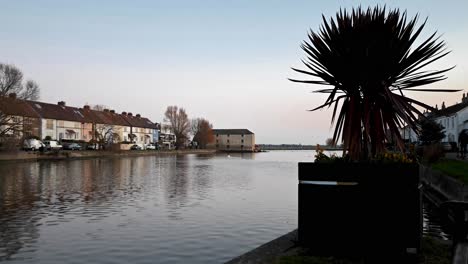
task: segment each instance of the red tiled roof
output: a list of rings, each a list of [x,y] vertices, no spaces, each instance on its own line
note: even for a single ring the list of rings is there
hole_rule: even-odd
[[[85,119],[86,119],[88,123],[91,123],[104,124],[104,121],[95,113],[99,111],[97,111],[83,108],[80,108],[79,110],[83,115]]]
[[[78,108],[53,104],[46,103],[33,101],[26,101],[42,118],[51,119],[63,120],[68,121],[82,122],[83,123],[88,122]]]
[[[90,110],[91,111],[102,121],[97,123],[112,125],[129,126],[131,125],[120,115],[120,114],[102,111]]]
[[[39,114],[25,101],[20,99],[0,96],[0,111],[8,115],[24,116],[27,117],[40,118]]]
[[[125,115],[121,115],[131,126],[136,127],[145,128],[149,128],[154,129],[155,127],[155,123],[151,122],[148,118],[142,117],[133,116]]]
[[[151,122],[148,118],[118,114],[113,112],[92,110],[88,108],[79,108],[56,104],[52,104],[34,101],[30,101],[7,97],[0,97],[0,111],[1,111],[9,115],[15,115],[51,119],[80,122],[83,123],[92,123],[114,125],[139,127],[144,128],[149,128],[153,129],[158,128],[158,124]]]

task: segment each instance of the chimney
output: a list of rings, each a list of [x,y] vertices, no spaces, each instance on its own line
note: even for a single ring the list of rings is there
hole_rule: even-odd
[[[57,104],[60,106],[66,106],[66,105],[65,101],[59,101]]]
[[[127,115],[131,117],[133,116],[131,112],[130,111]]]
[[[125,112],[122,112],[122,115],[125,116],[127,115],[127,112],[123,111]]]
[[[16,99],[17,98],[17,94],[15,93],[10,93],[9,96],[9,98]]]
[[[139,118],[142,116],[140,114],[136,114],[136,117]]]
[[[110,110],[110,113],[115,114],[115,110]]]
[[[441,109],[445,109],[446,108],[445,103],[446,102],[443,102],[441,108]]]
[[[105,109],[102,111],[106,112],[109,112],[109,109]]]
[[[85,110],[90,110],[90,106],[88,105],[84,105],[83,108]]]

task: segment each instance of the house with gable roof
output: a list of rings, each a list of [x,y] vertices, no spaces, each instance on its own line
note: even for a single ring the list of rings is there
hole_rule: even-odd
[[[65,139],[70,140],[87,140],[87,135],[84,135],[84,124],[93,122],[85,119],[79,108],[66,106],[66,102],[61,101],[56,104],[52,104],[34,101],[26,101],[41,117],[41,138],[50,137],[54,140],[61,140]]]
[[[157,124],[153,123],[147,118],[143,117],[139,114],[133,115],[131,112],[127,113],[123,112],[121,116],[130,124],[130,132],[128,136],[133,143],[143,146],[150,143],[155,143],[154,138],[154,134],[155,134],[154,130],[157,129]]]
[[[436,110],[429,113],[428,116],[430,118],[444,127],[445,137],[442,141],[445,142],[458,142],[458,137],[460,133],[463,129],[468,129],[468,94],[463,93],[462,99],[461,103],[455,104],[451,106],[446,107],[443,101],[441,109]]]
[[[17,98],[16,94],[13,93],[6,97],[0,96],[0,131],[6,134],[3,136],[10,136],[18,138],[26,137],[31,136],[41,137],[41,116],[25,101]]]

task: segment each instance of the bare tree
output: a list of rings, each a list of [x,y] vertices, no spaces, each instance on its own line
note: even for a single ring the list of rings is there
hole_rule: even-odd
[[[180,109],[176,106],[168,106],[165,113],[165,121],[169,123],[171,132],[175,134],[176,138],[176,145],[178,148],[182,147],[188,138],[188,134],[190,133],[190,123],[188,117],[184,108],[180,108]]]
[[[191,118],[190,125],[190,133],[194,136],[196,135],[199,129],[199,121],[203,118],[193,118],[192,120]]]
[[[199,144],[200,148],[206,148],[207,144],[212,142],[214,141],[214,137],[212,129],[212,124],[207,120],[203,118],[197,118],[192,121],[192,133],[195,132],[194,134],[194,138],[193,140],[197,142]]]
[[[121,140],[119,134],[114,132],[114,126],[110,125],[97,125],[95,131],[95,139],[97,143],[105,148],[107,147],[113,143],[117,143]]]
[[[22,131],[23,123],[20,117],[8,115],[0,111],[0,139],[2,139],[6,137],[15,135],[20,132]]]
[[[30,100],[35,101],[39,99],[39,95],[40,91],[39,86],[36,82],[32,80],[28,80],[25,85],[22,93],[21,96],[20,94],[21,98]]]
[[[39,85],[35,82],[29,79],[24,86],[23,83],[23,74],[16,66],[7,64],[0,63],[0,96],[7,96],[12,93],[16,94],[18,98],[28,100],[39,100],[40,90]]]
[[[108,107],[104,105],[100,104],[95,104],[97,105],[93,105],[92,108],[93,110],[100,111],[104,111],[104,109],[108,109]]]

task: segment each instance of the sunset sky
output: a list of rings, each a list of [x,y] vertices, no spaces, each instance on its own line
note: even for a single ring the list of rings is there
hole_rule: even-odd
[[[177,105],[186,109],[190,117],[204,117],[211,121],[215,128],[248,128],[256,134],[257,143],[283,143],[308,144],[323,143],[332,133],[330,126],[331,111],[307,112],[325,100],[325,96],[309,93],[320,87],[289,82],[287,78],[298,77],[290,68],[302,66],[300,60],[306,56],[299,47],[309,29],[317,30],[321,24],[321,15],[332,16],[339,8],[385,4],[391,8],[406,9],[411,17],[419,12],[421,24],[428,17],[423,38],[437,31],[453,53],[427,69],[436,69],[456,65],[455,69],[445,75],[449,78],[432,86],[468,91],[467,81],[468,69],[468,1],[338,1],[218,1],[20,1],[1,1],[0,15],[3,21],[0,31],[0,62],[14,64],[22,70],[26,78],[35,80],[41,86],[41,101],[53,103],[62,100],[69,105],[102,104],[119,112],[125,111],[143,115],[156,122],[162,122],[165,109],[168,105]],[[459,102],[462,96],[462,92],[453,94],[407,94],[431,105],[439,104],[443,101],[448,105]]]

